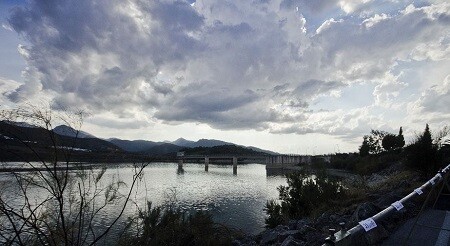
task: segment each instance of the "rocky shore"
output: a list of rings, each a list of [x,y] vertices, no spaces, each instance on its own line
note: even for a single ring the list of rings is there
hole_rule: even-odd
[[[329,211],[323,213],[318,216],[293,220],[284,225],[280,225],[272,229],[268,229],[257,235],[247,236],[233,242],[234,246],[267,245],[280,245],[284,246],[305,245],[321,245],[325,243],[325,239],[333,233],[342,229],[349,229],[358,224],[359,221],[369,218],[400,199],[405,195],[413,190],[419,182],[418,175],[412,172],[404,170],[402,165],[398,163],[380,172],[367,176],[357,178],[353,177],[343,180],[347,186],[355,185],[362,189],[363,199],[345,208],[336,209],[331,207]],[[379,224],[377,228],[367,233],[356,239],[357,243],[363,245],[374,245],[381,242],[389,236],[399,226],[406,220],[414,216],[420,208],[421,203],[417,201],[413,201],[405,204],[403,209],[385,221]]]

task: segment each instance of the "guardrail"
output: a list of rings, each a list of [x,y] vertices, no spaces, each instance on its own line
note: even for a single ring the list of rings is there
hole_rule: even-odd
[[[450,173],[450,164],[444,168],[439,171],[436,175],[426,182],[421,186],[415,189],[412,192],[375,215],[369,218],[359,222],[359,224],[348,230],[343,229],[335,233],[329,237],[325,239],[323,246],[337,245],[338,246],[347,245],[351,245],[353,237],[362,233],[368,232],[373,229],[377,227],[377,223],[385,219],[395,213],[399,211],[403,208],[403,204],[423,194],[426,189],[432,188],[444,180],[447,180],[448,176]]]

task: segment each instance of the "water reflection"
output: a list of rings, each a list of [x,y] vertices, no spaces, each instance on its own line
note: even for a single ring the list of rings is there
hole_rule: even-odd
[[[136,206],[142,208],[146,206],[147,201],[151,201],[155,206],[173,203],[184,211],[205,210],[211,212],[215,221],[244,231],[248,233],[257,233],[264,229],[265,214],[263,210],[267,200],[278,198],[277,186],[286,184],[286,179],[282,176],[272,176],[267,173],[264,165],[256,164],[239,165],[236,169],[228,165],[221,165],[209,164],[206,170],[204,164],[185,163],[181,167],[176,163],[154,163],[146,167],[143,178],[133,192],[133,205],[128,207],[122,219],[125,221],[136,214]],[[133,165],[116,165],[109,167],[104,175],[103,186],[114,180],[121,180],[130,185],[134,172]],[[111,206],[103,211],[102,218],[106,220],[112,215],[117,214],[117,207]],[[13,177],[6,174],[1,174],[0,179],[13,180]],[[126,186],[122,192],[126,193]],[[239,175],[236,174],[239,167]]]
[[[292,170],[277,168],[269,168],[267,169],[266,170],[266,175],[269,176],[285,176],[287,174],[292,173]]]
[[[184,172],[185,172],[183,167],[182,166],[178,166],[177,170],[177,174],[180,175],[184,174]]]

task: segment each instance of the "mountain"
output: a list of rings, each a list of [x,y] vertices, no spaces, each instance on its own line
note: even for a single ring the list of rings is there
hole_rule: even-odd
[[[234,145],[234,143],[226,142],[220,140],[210,139],[201,139],[195,142],[196,141],[193,141],[187,140],[183,138],[180,138],[170,143],[180,146],[189,148],[202,147],[211,147],[225,145]]]
[[[182,138],[179,138],[172,142],[165,141],[163,142],[157,142],[145,140],[123,140],[115,138],[111,138],[106,140],[118,148],[128,152],[139,153],[144,153],[150,155],[159,155],[176,152],[184,148],[211,147],[229,145],[233,145],[268,154],[279,154],[274,152],[250,146],[237,145],[233,143],[214,139],[200,139],[197,141],[193,141]],[[59,135],[70,137],[77,137],[79,139],[98,139],[93,135],[83,131],[78,131],[78,137],[76,130],[66,125],[61,125],[54,128],[53,131]],[[14,125],[21,127],[21,126],[25,126],[29,128],[33,127],[36,128],[35,126],[14,122]]]
[[[178,139],[172,142],[169,142],[169,143],[180,146],[185,147],[196,147],[196,142],[184,139],[185,138],[178,138]]]
[[[169,153],[176,152],[184,148],[211,147],[221,146],[228,145],[233,145],[268,154],[278,154],[278,153],[266,150],[251,146],[247,146],[237,145],[233,143],[219,140],[211,139],[201,139],[197,141],[193,141],[182,138],[178,138],[178,139],[172,142],[167,141],[161,142],[156,142],[144,140],[123,140],[115,138],[112,138],[107,140],[124,150],[129,152],[133,152],[138,153],[140,152],[151,155],[153,154],[156,155],[165,154]]]
[[[60,135],[65,136],[77,138],[97,138],[91,134],[88,133],[80,130],[78,131],[69,126],[63,125],[61,125],[54,128],[53,131],[54,132]]]
[[[226,142],[220,140],[208,139],[201,139],[196,142],[196,146],[192,146],[195,147],[212,147],[226,145],[235,145],[234,143]]]
[[[163,144],[164,143],[144,140],[123,140],[115,138],[114,138],[106,140],[126,151],[131,152],[142,152],[150,149],[156,146]]]
[[[32,128],[38,128],[38,126],[30,124],[25,122],[21,122],[7,121],[3,121],[4,123],[8,123],[8,124],[17,126],[21,127]]]
[[[174,153],[186,148],[187,147],[184,147],[176,145],[169,143],[165,143],[158,145],[144,151],[141,152],[148,155],[166,155],[164,154]]]
[[[188,155],[226,155],[233,154],[237,155],[256,156],[266,155],[268,154],[262,152],[256,151],[250,148],[245,147],[236,145],[219,145],[221,146],[203,147],[197,147],[188,149],[184,149],[185,154]]]
[[[193,141],[187,140],[183,138],[180,138],[170,143],[177,145],[190,148],[203,147],[211,147],[227,145],[234,145],[250,149],[255,151],[264,153],[272,155],[277,155],[278,153],[272,151],[266,150],[251,146],[236,145],[236,144],[219,140],[211,139],[201,139],[195,142]]]
[[[246,148],[259,152],[260,152],[271,155],[279,155],[279,153],[272,151],[262,149],[252,146],[247,146]]]
[[[36,127],[20,126],[24,124],[12,124],[6,121],[0,121],[0,157],[11,160],[18,159],[26,157],[33,160],[40,157],[43,158],[49,158],[54,150],[53,145],[58,149],[70,149],[75,152],[94,153],[121,153],[124,151],[112,143],[96,138],[76,138],[69,136],[59,134],[54,131],[52,132],[40,127]],[[31,153],[33,149],[35,153]]]

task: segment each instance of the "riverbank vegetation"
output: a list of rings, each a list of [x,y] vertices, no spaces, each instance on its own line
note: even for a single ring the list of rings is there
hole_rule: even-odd
[[[210,213],[202,211],[196,211],[190,214],[177,209],[175,205],[159,206],[153,207],[151,202],[147,202],[147,207],[143,210],[139,210],[136,218],[130,218],[126,233],[119,239],[118,245],[128,246],[137,245],[146,245],[150,246],[167,245],[179,246],[190,245],[231,245],[233,238],[239,237],[240,233],[225,226],[214,222]]]
[[[372,130],[370,135],[363,136],[363,141],[359,149],[359,153],[349,153],[332,155],[331,160],[327,167],[331,168],[344,169],[351,172],[362,175],[370,175],[398,162],[404,163],[406,168],[420,172],[423,178],[429,177],[450,161],[450,142],[448,138],[450,132],[450,128],[444,127],[433,134],[428,124],[426,124],[424,131],[416,135],[409,144],[405,144],[402,128],[400,126],[399,134],[395,135],[390,133],[377,130]]]
[[[441,168],[450,162],[450,144],[447,138],[450,132],[450,128],[444,127],[433,135],[427,123],[423,132],[415,136],[409,144],[405,144],[402,126],[397,134],[376,130],[372,130],[370,134],[363,137],[363,141],[359,149],[359,153],[345,153],[332,155],[328,164],[321,158],[313,159],[310,167],[313,172],[307,173],[297,173],[287,175],[287,186],[278,187],[279,199],[268,201],[265,210],[267,214],[266,225],[269,229],[294,219],[313,217],[327,211],[336,211],[361,202],[370,200],[369,193],[377,194],[381,191],[388,192],[395,190],[400,194],[407,190],[397,189],[398,185],[408,180],[415,180],[417,184],[433,175]],[[346,179],[339,181],[335,181],[324,174],[325,168],[342,169],[354,174],[356,178]]]
[[[305,173],[295,173],[287,175],[287,186],[278,186],[280,204],[273,200],[267,202],[265,210],[268,216],[265,221],[266,223],[266,227],[271,228],[288,221],[292,218],[299,218],[309,216],[315,213],[326,209],[331,205],[342,202],[346,198],[346,193],[343,186],[335,179],[333,179],[322,174],[315,176]]]

